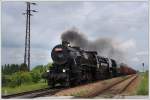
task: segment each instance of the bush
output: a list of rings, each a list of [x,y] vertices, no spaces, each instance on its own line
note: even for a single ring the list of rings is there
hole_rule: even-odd
[[[6,67],[6,65],[2,67],[2,86],[9,87],[7,86],[11,87],[14,87],[19,86],[25,83],[30,83],[35,82],[33,83],[41,82],[45,82],[44,78],[42,81],[42,74],[46,72],[46,70],[50,68],[53,65],[49,63],[48,64],[43,66],[44,65],[39,65],[34,68],[29,72],[28,73],[27,65],[23,64],[19,65],[12,64],[10,68],[10,66],[9,63]]]
[[[32,78],[29,72],[17,72],[13,74],[12,74],[11,78],[10,87],[14,87],[19,86],[22,84],[27,83],[31,83],[32,82]]]
[[[30,74],[32,78],[32,82],[36,83],[40,81],[41,77],[40,73],[37,71],[31,71]]]
[[[11,81],[10,76],[8,75],[2,75],[2,86],[9,86],[9,84]]]
[[[22,72],[21,75],[21,82],[24,83],[31,83],[32,81],[32,77],[29,72]]]
[[[49,62],[48,64],[43,66],[44,65],[39,65],[32,69],[31,73],[30,71],[32,77],[32,81],[35,83],[36,83],[43,79],[42,75],[44,75],[44,73],[45,73],[47,69],[50,69],[48,68],[52,66]],[[44,81],[43,80],[43,82],[44,82]]]
[[[9,86],[12,87],[20,86],[21,84],[21,76],[20,78],[21,74],[20,76],[21,73],[17,72],[11,75],[11,81]]]

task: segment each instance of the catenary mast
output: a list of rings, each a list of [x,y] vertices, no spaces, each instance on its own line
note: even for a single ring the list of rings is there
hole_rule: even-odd
[[[22,14],[26,15],[26,28],[25,41],[25,47],[24,60],[24,64],[26,64],[29,72],[30,69],[30,17],[34,15],[31,14],[31,12],[36,12],[38,11],[34,10],[29,9],[31,8],[31,5],[36,5],[36,3],[26,2],[27,6],[26,12]]]

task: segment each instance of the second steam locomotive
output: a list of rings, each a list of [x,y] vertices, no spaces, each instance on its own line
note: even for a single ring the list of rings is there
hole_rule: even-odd
[[[111,59],[99,56],[96,51],[86,51],[82,49],[79,47],[74,47],[69,45],[69,42],[65,41],[63,41],[62,44],[56,45],[53,49],[51,53],[51,55],[53,62],[52,66],[45,74],[45,78],[47,79],[48,83],[48,85],[53,87],[58,83],[64,86],[67,86],[78,85],[82,83],[86,83],[98,80],[106,79],[122,75],[127,75],[136,73],[136,71],[135,70],[131,68],[126,66],[127,65],[121,64],[119,67],[117,63],[114,59]]]

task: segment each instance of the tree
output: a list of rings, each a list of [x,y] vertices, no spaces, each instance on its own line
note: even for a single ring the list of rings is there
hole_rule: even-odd
[[[10,69],[10,74],[14,73],[15,71],[16,73],[15,68],[15,64],[11,64],[10,67],[9,71]]]
[[[18,64],[16,64],[16,72],[20,71],[18,70],[20,69]]]
[[[1,67],[3,68],[1,70],[3,74],[4,68],[3,64]]]
[[[32,71],[36,71],[35,70],[39,72],[40,73],[44,72],[43,71],[43,65],[37,65],[36,67],[32,69]]]
[[[10,69],[9,64],[6,65],[5,63],[5,67],[3,69],[3,73],[6,74],[10,74]]]
[[[28,71],[27,65],[23,63],[20,65],[20,71]]]
[[[17,64],[10,64],[12,65],[6,64],[8,65],[4,64],[6,65],[2,66],[2,73],[6,75],[10,75],[14,73],[19,71],[19,65]]]

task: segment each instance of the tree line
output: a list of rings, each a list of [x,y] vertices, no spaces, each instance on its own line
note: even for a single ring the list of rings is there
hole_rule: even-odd
[[[46,80],[42,79],[42,75],[45,71],[46,73],[47,68],[48,70],[50,66],[51,68],[51,64],[49,63],[46,65],[38,65],[34,67],[31,71],[28,71],[27,66],[24,64],[11,64],[3,65],[2,68],[2,86],[5,87],[14,87],[19,86],[23,84],[29,84],[41,82],[43,81],[44,83],[45,81]]]
[[[2,74],[7,75],[11,75],[13,73],[20,71],[28,71],[27,65],[23,63],[22,64],[18,65],[20,64],[8,64],[2,65]]]

